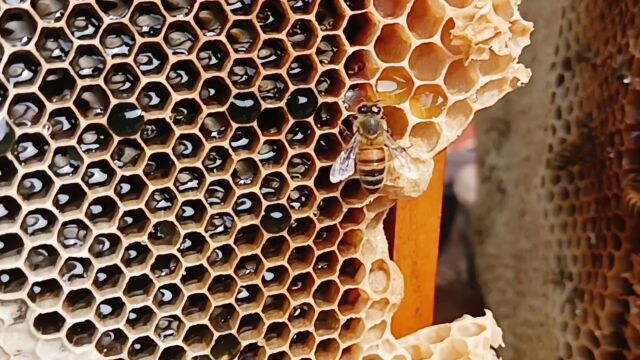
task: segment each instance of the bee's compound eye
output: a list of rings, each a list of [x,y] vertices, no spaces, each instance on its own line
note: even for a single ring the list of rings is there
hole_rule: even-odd
[[[377,105],[373,105],[371,108],[371,112],[376,115],[380,115],[382,112],[382,111],[381,107]]]
[[[365,114],[369,113],[370,110],[368,105],[364,104],[362,105],[360,105],[357,110],[359,112],[357,113]]]

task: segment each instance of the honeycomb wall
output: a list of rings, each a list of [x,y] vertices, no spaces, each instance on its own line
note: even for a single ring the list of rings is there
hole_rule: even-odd
[[[559,41],[545,44],[535,41],[537,53],[547,55],[546,59],[535,58],[533,88],[546,88],[545,97],[531,97],[524,101],[512,98],[503,114],[515,116],[508,127],[482,121],[481,133],[487,136],[482,146],[484,161],[481,173],[485,182],[477,211],[480,234],[480,270],[483,282],[494,289],[486,296],[505,332],[509,358],[547,359],[552,357],[566,359],[632,359],[638,357],[637,280],[638,189],[637,176],[638,41],[637,24],[638,6],[634,2],[596,1],[539,2],[522,10],[528,17],[549,19],[549,24],[558,24],[545,30],[546,38],[559,37]],[[530,343],[540,343],[543,350],[535,354],[530,353]],[[522,236],[514,237],[514,229],[520,229]],[[544,76],[541,69],[551,69]]]
[[[516,61],[529,36],[531,25],[520,18],[514,1],[495,0],[365,1],[310,0],[274,1],[198,1],[190,0],[132,1],[5,0],[0,6],[1,83],[0,160],[0,358],[50,359],[54,358],[169,359],[412,358],[406,347],[424,340],[424,336],[397,342],[389,332],[390,317],[402,296],[402,282],[396,266],[390,261],[380,223],[395,197],[420,194],[429,181],[433,157],[464,129],[475,113],[526,82],[530,72]],[[367,196],[356,177],[333,185],[327,173],[346,142],[340,128],[361,101],[381,101],[393,137],[407,147],[420,166],[421,180],[409,182],[391,173],[386,190],[374,197]],[[478,343],[489,351],[499,341]]]

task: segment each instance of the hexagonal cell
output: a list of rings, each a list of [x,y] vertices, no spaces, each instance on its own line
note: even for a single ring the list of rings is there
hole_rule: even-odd
[[[479,79],[479,76],[477,66],[472,64],[468,66],[464,64],[464,61],[459,60],[450,64],[445,75],[444,82],[449,93],[453,95],[462,95],[471,91],[476,85]]]
[[[194,18],[195,23],[205,36],[210,37],[221,35],[225,28],[229,20],[224,6],[219,2],[202,2],[195,13]],[[242,4],[242,1],[237,2]]]
[[[107,261],[111,260],[115,256],[119,255],[120,251],[122,247],[122,241],[119,236],[113,234],[105,233],[103,234],[99,234],[94,237],[90,245],[88,250],[90,255],[99,262]]]
[[[217,272],[223,271],[227,271],[231,269],[237,258],[237,254],[234,248],[229,245],[224,245],[214,248],[211,253],[207,259],[207,261],[211,268]]]
[[[437,79],[443,74],[447,66],[449,57],[444,49],[434,43],[425,43],[420,45],[413,50],[409,59],[409,66],[414,76],[419,80],[430,81]],[[432,61],[424,61],[424,59],[432,59]]]
[[[0,159],[0,186],[9,186],[15,181],[17,173],[17,168],[8,156],[2,156]]]
[[[46,171],[33,171],[35,172],[28,173],[22,176],[19,181],[17,192],[23,200],[33,200],[42,199],[47,197],[53,185],[53,181],[50,176]],[[3,197],[4,201],[2,201],[3,206],[7,214],[3,218],[8,216],[10,218],[19,214],[21,208],[20,205],[13,204],[14,201],[7,200]]]
[[[315,308],[312,304],[308,303],[302,303],[293,307],[290,312],[288,316],[288,323],[294,328],[302,328],[309,327],[312,323],[315,317]]]
[[[344,22],[344,16],[345,12],[340,2],[335,0],[321,0],[316,11],[316,21],[319,26],[321,31],[335,31],[340,29]],[[346,4],[350,4],[354,2],[349,2]]]
[[[67,28],[71,33],[73,37],[79,40],[86,40],[96,38],[103,24],[102,18],[95,11],[92,5],[88,4],[78,4],[72,8],[66,20]]]
[[[46,110],[46,107],[43,101],[34,93],[28,93],[26,94],[17,94],[14,96],[9,104],[7,114],[12,124],[20,128],[33,126],[39,124]]]
[[[257,44],[259,41],[259,33],[253,22],[249,20],[236,20],[231,25],[227,31],[226,38],[234,52],[238,54],[248,54],[252,53],[256,50]]]
[[[42,67],[38,59],[30,51],[19,51],[10,54],[3,69],[3,75],[11,87],[19,87],[33,85],[35,81],[38,77]]]
[[[182,92],[190,92],[197,88],[200,81],[200,73],[193,62],[190,60],[183,60],[172,64],[167,75],[167,81],[173,90],[179,93]]]
[[[208,350],[212,344],[214,335],[210,328],[207,325],[201,324],[190,326],[185,333],[183,340],[184,345],[188,347],[190,351],[195,352],[200,352]]]
[[[234,334],[226,334],[221,336],[217,337],[211,350],[211,356],[215,359],[220,359],[225,358],[232,359],[237,357],[241,349],[241,344]]]
[[[302,243],[307,241],[312,238],[315,232],[316,228],[316,224],[311,217],[301,217],[293,220],[287,231],[288,237],[289,235],[294,243]]]
[[[161,3],[164,10],[171,16],[180,18],[188,16],[193,10],[195,6],[196,0],[162,0]]]
[[[117,144],[111,154],[110,158],[114,165],[118,168],[125,171],[128,169],[132,169],[137,168],[144,158],[144,150],[138,141],[131,139],[122,139]]]
[[[79,120],[74,111],[70,108],[57,108],[50,112],[47,122],[51,130],[49,134],[50,137],[55,140],[63,140],[72,139],[77,132],[79,125]]]
[[[178,248],[178,251],[181,256],[183,261],[190,263],[194,263],[199,262],[205,257],[209,249],[209,245],[204,235],[199,232],[195,231],[184,234],[181,242]]]
[[[365,46],[371,43],[374,39],[377,32],[377,22],[372,13],[366,12],[360,12],[350,16],[343,31],[345,37],[348,43],[354,46]]]
[[[86,191],[78,184],[65,184],[61,185],[55,195],[53,200],[53,204],[57,210],[63,213],[72,211],[77,210],[82,207],[84,201],[86,197]]]
[[[447,96],[443,89],[436,85],[422,85],[417,87],[410,99],[410,107],[412,114],[421,119],[431,119],[439,117],[446,108],[448,100]]]
[[[77,250],[81,250],[92,236],[91,230],[86,223],[79,219],[69,220],[62,223],[58,231],[57,237],[57,241],[62,248],[70,252]]]
[[[17,161],[24,167],[32,164],[41,163],[48,153],[50,146],[48,142],[41,133],[25,133],[18,137],[15,142],[12,150],[12,154]]]
[[[320,74],[315,84],[315,88],[319,95],[323,97],[341,97],[344,91],[346,86],[344,76],[339,70],[335,69],[326,70]]]
[[[207,114],[202,123],[199,129],[200,134],[202,135],[207,142],[214,142],[219,141],[225,139],[228,133],[231,126],[230,122],[226,113],[224,112],[216,112]]]
[[[123,212],[123,213],[118,220],[117,230],[125,236],[130,236],[143,235],[147,231],[149,226],[150,220],[145,211],[141,209],[130,209]]]
[[[93,155],[93,154],[98,155],[107,151],[111,146],[113,138],[110,132],[101,124],[88,124],[82,131],[78,137],[77,143],[80,149],[84,154]]]
[[[134,0],[104,0],[97,2],[97,6],[106,17],[111,20],[119,20],[127,16]]]
[[[287,69],[287,75],[292,84],[297,85],[301,85],[310,84],[315,78],[317,71],[317,67],[315,62],[311,56],[307,55],[299,55],[293,58]]]
[[[36,13],[40,19],[47,23],[54,23],[60,21],[64,16],[68,8],[69,4],[69,0],[31,0],[30,4],[32,8]]]
[[[182,315],[190,322],[194,322],[206,319],[211,310],[212,304],[207,294],[202,293],[190,294],[186,299],[182,309]],[[187,335],[185,336],[185,340],[190,337],[187,331]]]
[[[103,226],[107,226],[113,222],[119,211],[119,207],[113,198],[104,196],[93,199],[89,204],[86,210],[85,215],[89,221],[91,221],[94,225]]]
[[[125,24],[121,23],[112,23],[105,28],[100,37],[100,43],[106,55],[111,58],[125,58],[131,56],[136,45],[135,36]]]
[[[193,199],[184,201],[179,207],[176,215],[176,219],[182,228],[196,227],[201,225],[207,212],[205,204],[201,200],[197,199]]]
[[[48,308],[56,306],[60,301],[63,290],[59,282],[54,279],[50,279],[32,283],[27,294],[27,297],[40,308]]]
[[[285,294],[274,294],[266,297],[262,309],[261,313],[265,318],[267,320],[273,320],[280,319],[285,316],[290,306],[290,302]]]
[[[261,337],[264,329],[264,321],[261,316],[257,313],[245,314],[247,315],[242,316],[238,325],[237,333],[240,339],[247,341],[257,339]]]
[[[135,31],[142,37],[158,37],[162,32],[166,19],[157,4],[149,2],[143,2],[135,6],[131,12],[129,19]]]
[[[313,270],[316,275],[319,279],[335,275],[338,266],[339,260],[337,254],[333,251],[328,251],[318,255],[315,260],[313,266]]]
[[[199,161],[201,157],[204,145],[199,137],[195,134],[181,134],[176,140],[172,148],[172,151],[177,160],[183,163],[191,163]]]
[[[426,1],[414,2],[407,16],[407,24],[410,31],[419,39],[426,39],[434,37],[440,32],[446,12],[446,9],[440,1],[428,0]]]
[[[99,85],[89,85],[81,87],[75,98],[74,104],[80,115],[90,120],[91,119],[99,118],[105,116],[110,105],[109,97],[106,91]]]
[[[231,166],[232,162],[230,158],[231,156],[229,152],[225,147],[219,146],[215,146],[210,148],[204,159],[202,163],[206,171],[211,175],[221,175],[228,172]]]
[[[337,35],[324,35],[321,39],[316,48],[315,54],[318,61],[321,65],[339,65],[346,54],[344,41],[341,36]]]
[[[337,128],[342,118],[342,109],[339,103],[335,102],[325,102],[320,104],[314,116],[314,123],[316,127],[320,130],[329,130]]]
[[[228,78],[231,82],[234,87],[238,89],[247,89],[253,87],[259,74],[258,66],[255,61],[249,58],[241,58],[233,61],[228,73]]]
[[[144,359],[152,357],[155,357],[158,351],[158,346],[156,342],[148,336],[143,336],[132,341],[127,351],[127,355],[129,359]]]
[[[264,69],[282,69],[287,62],[289,57],[287,46],[281,39],[265,39],[262,43],[258,51],[257,57],[260,64]]]
[[[179,170],[175,177],[173,185],[178,192],[182,194],[198,193],[202,190],[205,180],[205,176],[201,169],[197,167],[186,167]]]
[[[0,270],[0,293],[6,294],[18,292],[22,290],[26,285],[28,280],[25,274],[22,270],[17,268]]]
[[[313,299],[316,305],[321,308],[331,307],[334,306],[340,293],[340,286],[333,280],[326,280],[319,284],[313,293]],[[316,330],[319,335],[324,335],[320,329],[325,326],[317,326],[317,322],[322,322],[322,314],[325,312],[321,312],[316,320]],[[339,319],[337,327],[332,320],[331,322],[330,331],[335,332],[339,326],[340,322]],[[333,319],[338,317],[337,313],[328,317]],[[324,330],[330,330],[326,328],[326,326]],[[315,266],[313,271],[316,271]],[[337,257],[335,261],[337,264]],[[334,275],[331,274],[327,276]],[[332,314],[333,310],[331,310]]]
[[[315,166],[313,158],[310,154],[306,153],[300,153],[292,156],[289,160],[287,164],[287,172],[290,178],[295,181],[305,181],[311,179],[315,174]]]
[[[259,286],[254,284],[255,285],[243,285],[239,287],[235,296],[235,302],[238,306],[241,311],[250,311],[255,309],[260,306],[264,295],[262,290]]]
[[[76,175],[79,171],[83,164],[83,159],[75,147],[72,146],[68,147],[61,147],[56,149],[53,155],[49,168],[56,177],[71,177]]]
[[[294,50],[299,51],[307,50],[315,46],[317,39],[317,31],[318,31],[312,21],[307,19],[298,19],[293,22],[286,33],[287,40]]]
[[[268,291],[274,291],[283,289],[288,283],[290,275],[289,271],[284,265],[279,265],[266,269],[263,274],[261,281],[264,288]]]
[[[293,248],[287,260],[288,264],[294,272],[298,272],[302,270],[306,269],[310,267],[315,255],[313,248],[308,245]]]
[[[340,231],[336,225],[332,224],[323,227],[318,230],[313,241],[315,248],[319,251],[331,248],[335,245],[338,240],[340,235]]]
[[[214,76],[203,81],[200,89],[199,96],[204,104],[209,107],[222,107],[228,102],[231,95],[231,90],[229,86],[223,78],[218,76]]]
[[[145,206],[150,213],[155,214],[155,213],[170,212],[174,209],[177,203],[177,199],[175,194],[170,188],[166,187],[164,188],[154,189],[149,196],[145,202]]]
[[[102,355],[108,357],[115,356],[123,353],[127,345],[129,340],[126,334],[120,329],[111,329],[113,330],[108,330],[102,333],[98,338],[95,345],[97,351]]]
[[[84,289],[73,290],[69,291],[64,299],[62,307],[66,314],[70,315],[74,317],[84,316],[88,315],[91,311],[96,301],[96,300],[92,292],[88,289],[82,288]]]
[[[86,282],[87,280],[91,278],[93,271],[93,265],[89,258],[77,258],[71,257],[66,259],[62,266],[60,268],[58,274],[61,280],[67,285],[76,286]]]
[[[317,220],[320,224],[328,222],[332,222],[338,219],[342,215],[343,211],[341,202],[338,197],[333,196],[321,199],[317,206],[315,213]]]
[[[95,339],[97,335],[98,330],[94,323],[88,319],[84,321],[72,324],[67,330],[65,335],[66,339],[69,343],[75,347],[81,347],[86,346],[92,344]]]
[[[287,150],[283,142],[278,140],[266,140],[260,148],[258,152],[258,159],[263,167],[268,170],[268,169],[280,167],[284,162],[286,158],[287,154]]]
[[[337,340],[330,338],[322,340],[318,343],[315,350],[314,357],[320,359],[337,359],[340,354],[341,347]]]
[[[248,253],[252,252],[257,249],[259,245],[262,241],[264,235],[262,231],[259,226],[254,224],[245,226],[238,229],[234,238],[233,242],[235,246],[240,252],[241,254]]]
[[[37,30],[37,25],[34,19],[26,10],[17,8],[10,8],[3,11],[0,17],[0,37],[10,45],[16,47],[25,46],[30,43]]]
[[[264,266],[259,256],[255,255],[251,255],[240,258],[234,270],[235,275],[242,281],[249,281],[257,279],[262,275],[262,271],[264,270]]]
[[[136,100],[141,109],[148,113],[149,112],[161,112],[165,110],[167,106],[171,101],[171,93],[162,82],[147,82],[141,89],[136,98]]]
[[[258,98],[254,92],[242,92],[234,95],[227,109],[230,119],[237,124],[249,124],[255,122],[262,110],[262,106]]]
[[[356,254],[359,250],[364,238],[362,231],[358,229],[353,229],[345,232],[340,240],[338,244],[338,250],[341,256],[343,257]]]
[[[107,187],[112,183],[115,178],[115,171],[107,160],[99,160],[99,161],[93,162],[87,165],[85,172],[82,176],[82,181],[86,184],[87,188],[91,190],[100,188]]]
[[[148,239],[151,244],[157,250],[166,250],[173,249],[178,243],[180,239],[180,235],[179,231],[174,223],[170,221],[159,221],[153,225],[148,235]]]
[[[207,290],[214,300],[218,301],[222,301],[230,299],[235,293],[238,285],[236,280],[230,275],[219,275],[214,277],[211,281],[209,286]],[[215,320],[212,320],[212,324],[214,328],[217,328],[217,325]],[[211,316],[214,317],[216,313],[216,307]]]
[[[250,158],[244,158],[237,161],[235,165],[234,169],[232,173],[232,180],[237,187],[242,188],[246,188],[253,187],[260,178],[260,170],[259,166],[256,161]]]
[[[164,42],[172,55],[179,56],[185,56],[190,54],[193,52],[198,40],[198,35],[191,25],[191,24],[185,21],[174,21],[169,24],[164,36]]]
[[[127,299],[129,303],[135,302],[135,303],[147,301],[152,294],[155,289],[155,285],[152,279],[146,274],[142,274],[137,276],[131,276],[128,280],[123,290],[123,294]]]
[[[33,320],[33,326],[40,334],[45,335],[49,335],[56,334],[60,332],[64,326],[65,322],[65,318],[57,312],[53,312],[45,313],[41,313],[36,316]]]
[[[318,99],[314,91],[310,88],[297,88],[289,95],[286,101],[286,107],[291,117],[299,120],[311,117],[316,111],[318,104]]]
[[[134,58],[134,64],[143,76],[154,76],[162,73],[168,62],[168,56],[160,43],[148,42],[147,43],[143,43],[139,46]]]
[[[376,54],[381,61],[388,63],[398,63],[403,61],[408,55],[411,49],[411,37],[400,24],[388,24],[383,27],[380,34],[377,38],[374,47]]]
[[[181,283],[187,291],[203,290],[207,285],[211,277],[211,275],[205,266],[200,264],[201,265],[197,265],[185,268],[180,279]]]
[[[222,241],[228,239],[232,233],[235,227],[235,220],[230,214],[226,213],[218,213],[213,215],[209,218],[205,227],[205,231],[209,238],[214,241]]]
[[[60,28],[43,28],[40,33],[36,42],[36,48],[42,59],[49,63],[54,62],[62,62],[67,59],[73,47],[73,43],[64,30]]]
[[[129,63],[117,63],[110,67],[105,76],[104,80],[107,88],[116,99],[126,99],[132,97],[135,93],[139,84],[140,79],[135,70]]]
[[[290,345],[290,350],[293,356],[302,356],[310,354],[313,350],[315,345],[316,340],[313,334],[309,331],[302,331],[293,335]]]
[[[369,80],[373,79],[379,70],[377,61],[372,53],[367,50],[356,50],[349,55],[345,61],[344,69],[350,80]]]
[[[145,122],[140,133],[141,139],[146,146],[151,149],[162,148],[168,147],[172,141],[175,134],[173,129],[169,123],[163,118],[153,119]]]
[[[312,188],[306,185],[298,185],[290,191],[287,200],[287,204],[291,210],[295,212],[299,212],[303,213],[309,210],[311,206],[315,203],[315,194]]]
[[[295,14],[307,15],[312,13],[315,7],[317,0],[291,0],[286,2],[287,3],[291,11]]]
[[[405,12],[408,5],[412,1],[408,0],[373,0],[375,9],[382,17],[387,18],[396,18],[402,16]]]
[[[110,265],[105,267],[104,267],[97,270],[92,284],[94,288],[101,292],[115,289],[116,290],[120,289],[124,282],[125,276],[123,272],[118,265]]]
[[[131,309],[127,315],[126,326],[134,332],[137,333],[141,333],[150,330],[151,326],[155,323],[156,314],[152,308],[146,305],[141,307]]]
[[[212,326],[216,331],[220,332],[224,332],[229,331],[235,328],[239,318],[238,310],[234,306],[233,304],[225,304],[214,307],[209,320]]]
[[[278,74],[268,74],[263,77],[259,84],[258,89],[258,93],[263,102],[270,103],[276,103],[281,102],[289,91],[289,87],[287,81],[282,75]]]
[[[277,107],[275,108],[267,108],[262,111],[257,120],[257,125],[263,136],[267,136],[268,137],[281,135],[288,124],[289,120],[285,109],[281,107]]]
[[[21,230],[30,236],[46,235],[52,233],[57,224],[58,220],[54,213],[46,209],[35,209],[26,213],[20,225]]]
[[[217,72],[223,69],[228,61],[230,55],[225,43],[219,40],[210,41],[204,42],[199,49],[197,54],[197,58],[203,70],[207,72]]]
[[[162,255],[157,255],[152,264],[150,269],[152,273],[157,280],[161,282],[175,279],[180,273],[181,267],[181,263],[177,256],[172,254],[164,254]]]
[[[260,8],[256,16],[257,22],[263,34],[278,34],[282,32],[286,26],[288,21],[288,15],[286,10],[283,6],[283,2],[272,0],[261,1]]]
[[[158,358],[160,360],[172,360],[177,359],[182,360],[186,359],[186,351],[183,347],[179,345],[175,345],[175,346],[168,347],[163,349]]]
[[[133,202],[138,202],[143,199],[146,195],[147,189],[148,187],[146,183],[143,178],[136,174],[132,175],[122,176],[118,181],[115,188],[115,193],[118,198],[124,203]]]
[[[156,308],[162,312],[172,311],[178,308],[181,304],[184,295],[182,291],[178,285],[174,284],[167,284],[160,287],[156,292],[153,298],[153,303]]]
[[[156,326],[154,330],[154,333],[159,340],[165,342],[175,341],[180,338],[184,329],[184,323],[178,316],[174,315],[170,315],[168,316],[164,316],[158,319]]]
[[[166,153],[163,152],[159,153],[152,153],[143,168],[142,171],[144,175],[152,184],[161,185],[169,182],[173,177],[176,167],[172,157]]]
[[[387,105],[398,105],[406,102],[411,94],[414,84],[412,78],[403,67],[389,67],[384,69],[376,81],[376,91],[382,101]]]
[[[285,196],[288,189],[288,182],[286,178],[283,173],[277,172],[273,172],[265,175],[261,182],[260,187],[260,192],[263,199],[267,201],[276,201],[281,199]]]
[[[24,249],[24,242],[21,237],[17,234],[13,233],[6,233],[1,235],[0,236],[0,264],[11,263],[15,263],[21,255]],[[34,247],[29,252],[33,251]]]
[[[301,300],[309,297],[313,288],[315,281],[311,273],[305,272],[307,273],[300,273],[296,275],[291,279],[287,288],[287,291],[291,298],[295,301]]]

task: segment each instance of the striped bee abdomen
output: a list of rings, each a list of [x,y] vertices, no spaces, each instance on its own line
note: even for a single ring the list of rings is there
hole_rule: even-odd
[[[363,188],[368,192],[372,194],[378,192],[384,184],[386,171],[386,156],[384,147],[366,148],[361,147],[356,156],[356,166]]]

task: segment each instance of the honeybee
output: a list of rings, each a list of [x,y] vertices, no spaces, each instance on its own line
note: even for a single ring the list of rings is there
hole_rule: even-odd
[[[384,185],[389,163],[399,175],[413,179],[417,177],[418,173],[415,164],[403,147],[395,142],[389,133],[386,121],[382,113],[382,108],[376,104],[363,104],[358,107],[357,113],[353,119],[353,137],[333,165],[330,172],[330,182],[337,183],[347,178],[357,171],[364,189],[371,194],[377,193]]]

